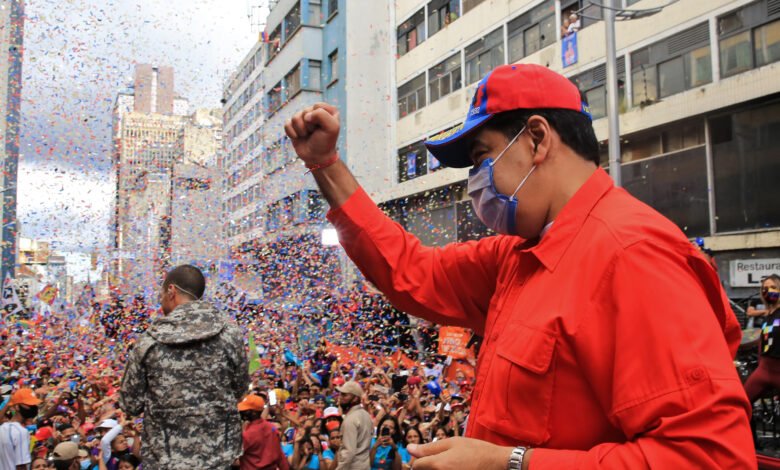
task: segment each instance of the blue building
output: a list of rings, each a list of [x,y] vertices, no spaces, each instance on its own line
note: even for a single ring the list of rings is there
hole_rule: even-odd
[[[392,7],[389,0],[367,2],[347,0],[281,0],[272,7],[261,40],[249,53],[225,90],[225,194],[226,232],[232,259],[238,261],[234,282],[252,292],[252,286],[262,285],[264,290],[253,294],[264,297],[295,296],[297,290],[309,290],[324,283],[332,284],[332,278],[340,269],[337,251],[321,244],[325,208],[312,177],[298,159],[284,132],[284,123],[296,112],[319,101],[326,101],[339,107],[342,130],[338,146],[341,157],[370,189],[379,187],[392,170],[393,161],[388,158],[386,168],[376,168],[375,159],[360,156],[391,155],[393,122],[391,107],[393,47],[390,31]]]

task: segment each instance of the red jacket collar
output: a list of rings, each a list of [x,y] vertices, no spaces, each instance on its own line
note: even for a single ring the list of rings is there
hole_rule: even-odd
[[[602,168],[598,168],[569,200],[555,219],[554,223],[547,234],[535,245],[522,251],[532,253],[548,271],[554,271],[559,261],[574,238],[579,232],[588,216],[598,202],[614,185],[610,177]],[[522,244],[519,248],[526,248],[527,244]]]

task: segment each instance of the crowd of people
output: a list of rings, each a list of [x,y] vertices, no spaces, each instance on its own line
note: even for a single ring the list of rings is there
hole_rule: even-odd
[[[404,450],[407,442],[418,443],[462,434],[473,374],[464,374],[471,364],[450,374],[444,357],[437,355],[435,327],[425,322],[413,329],[418,340],[413,339],[408,317],[393,309],[381,295],[358,289],[306,300],[308,307],[293,305],[286,308],[245,304],[245,296],[227,284],[215,289],[214,301],[233,317],[250,339],[258,363],[247,392],[262,401],[264,407],[256,410],[273,428],[286,462],[293,468],[334,468],[335,453],[340,445],[340,423],[343,418],[338,408],[336,387],[353,380],[362,384],[364,405],[377,429],[390,426],[394,432],[389,436],[378,436],[373,446],[378,453],[375,468],[395,468],[386,464],[391,440],[400,466],[408,468],[412,457]],[[123,303],[94,304],[89,313],[69,309],[27,322],[4,324],[0,337],[0,379],[4,402],[0,420],[6,422],[12,415],[24,417],[20,424],[30,435],[29,459],[34,469],[58,467],[56,450],[63,442],[77,445],[79,468],[126,470],[139,467],[143,419],[133,418],[120,408],[118,391],[130,348],[154,315],[139,297]],[[7,413],[17,407],[30,407],[26,414]],[[351,354],[350,347],[362,350],[363,354]]]

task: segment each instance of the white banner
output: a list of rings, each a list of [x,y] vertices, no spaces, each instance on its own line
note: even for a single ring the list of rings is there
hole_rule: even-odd
[[[1,305],[3,312],[3,316],[7,317],[11,315],[17,315],[23,313],[24,309],[19,299],[13,284],[13,281],[10,276],[10,273],[7,273],[3,284],[2,301]]]

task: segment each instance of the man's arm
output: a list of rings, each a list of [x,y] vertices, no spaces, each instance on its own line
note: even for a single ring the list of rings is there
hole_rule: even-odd
[[[357,447],[357,428],[354,421],[347,422],[346,419],[342,428],[342,442],[337,459],[338,461],[338,465],[337,469],[349,469],[354,458]]]
[[[229,348],[228,354],[231,356],[231,362],[234,366],[232,382],[232,390],[237,402],[248,392],[249,383],[250,384],[248,355],[244,346],[243,338],[243,334],[237,326],[230,324],[231,332],[228,336]]]
[[[111,456],[111,444],[116,437],[122,432],[123,428],[121,425],[118,425],[108,431],[101,439],[100,444],[100,448],[103,456],[104,462],[107,463]]]
[[[384,293],[397,308],[438,323],[459,325],[482,331],[487,308],[496,286],[497,261],[510,246],[497,237],[488,238],[478,243],[454,244],[439,250],[423,246],[419,240],[383,214],[362,189],[345,164],[338,160],[335,146],[339,131],[338,112],[333,106],[321,103],[296,114],[284,127],[298,155],[312,171],[319,188],[331,207],[328,218],[337,229],[342,246],[364,275]]]
[[[131,416],[139,416],[144,410],[144,399],[147,387],[147,379],[143,364],[143,348],[138,344],[143,340],[139,340],[129,355],[125,371],[120,388],[119,404],[121,409]]]

